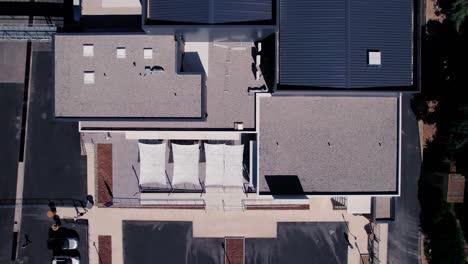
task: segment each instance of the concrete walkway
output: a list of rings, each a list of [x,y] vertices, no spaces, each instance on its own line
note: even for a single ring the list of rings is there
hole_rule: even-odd
[[[238,236],[250,238],[274,238],[277,234],[277,222],[343,222],[343,214],[349,226],[349,238],[354,249],[348,248],[348,263],[360,263],[360,254],[354,243],[356,242],[361,253],[367,253],[367,236],[364,227],[369,221],[362,216],[349,215],[343,210],[333,210],[329,197],[310,198],[310,210],[284,211],[264,211],[260,210],[244,211],[215,211],[193,210],[176,210],[141,208],[101,208],[95,207],[82,217],[89,219],[89,245],[98,244],[98,235],[112,235],[112,254],[113,264],[123,264],[123,237],[122,232],[123,228],[122,221],[127,220],[156,221],[193,221],[193,237],[215,237]],[[76,216],[75,208],[58,208],[58,214],[63,218],[72,218]],[[89,253],[90,263],[98,263],[97,251],[90,248]],[[353,236],[357,236],[356,241]],[[384,227],[383,232],[387,231]]]

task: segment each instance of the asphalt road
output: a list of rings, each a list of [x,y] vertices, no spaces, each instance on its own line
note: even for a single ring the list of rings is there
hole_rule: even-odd
[[[124,263],[155,264],[155,262],[160,263],[185,264],[187,263],[196,264],[213,264],[224,263],[224,251],[222,245],[224,238],[192,238],[192,223],[176,221],[172,222],[156,221],[123,221]]]
[[[347,243],[344,238],[344,233],[347,231],[344,223],[340,222],[312,222],[308,223],[278,223],[278,231],[276,239],[270,238],[254,238],[246,239],[245,246],[245,264],[286,264],[293,263],[297,264],[322,263],[347,263]]]
[[[412,96],[406,96],[403,98],[402,129],[403,133],[402,138],[402,165],[401,188],[401,196],[396,199],[396,218],[395,222],[389,224],[388,257],[388,264],[394,264],[419,263],[419,221],[420,207],[418,199],[418,181],[420,176],[421,158],[420,154],[419,133],[416,119],[410,107],[410,100]]]
[[[26,53],[26,43],[4,42],[0,42],[0,122],[1,126],[0,133],[0,166],[2,169],[0,175],[0,199],[11,199],[15,198],[16,192],[16,185],[17,171],[20,143],[22,105],[25,75]]]
[[[10,263],[11,257],[12,251],[11,253],[12,248],[13,234],[14,210],[13,208],[0,208],[0,263]]]
[[[0,122],[1,126],[0,133],[0,204],[11,203],[4,199],[14,199],[16,195],[17,170],[19,153],[21,125],[22,103],[25,75],[24,77],[26,58],[26,43],[0,42]],[[4,208],[0,207],[0,263],[10,263],[11,255],[13,235],[14,213],[14,208]]]
[[[52,119],[53,89],[53,56],[49,44],[34,44],[32,57],[30,97],[28,124],[28,135],[26,143],[26,160],[23,198],[76,199],[85,200],[87,192],[86,177],[86,156],[81,156],[80,141],[77,122],[57,122]]]
[[[16,192],[17,171],[20,143],[21,117],[22,108],[23,84],[10,84],[0,83],[0,123],[2,127],[0,130],[0,166],[2,169],[0,175],[0,199],[11,199],[15,198]]]
[[[19,151],[19,137],[20,129],[17,127],[20,126],[21,110],[21,105],[23,86],[22,84],[0,84],[0,123],[2,127],[0,130],[0,166],[2,170],[0,174],[0,206],[3,202],[10,203],[8,199],[14,199],[16,194],[16,187],[17,171]],[[0,208],[0,263],[7,263],[11,258],[11,250],[13,235],[14,208]]]
[[[22,264],[49,263],[53,256],[53,252],[47,248],[47,241],[49,237],[56,236],[56,232],[50,230],[51,226],[55,223],[51,218],[48,218],[46,214],[49,209],[48,206],[36,206],[34,207],[23,207],[22,222],[21,230],[18,239],[19,240],[18,255],[16,263]],[[78,236],[80,243],[77,251],[72,251],[68,254],[79,254],[81,257],[81,264],[88,264],[88,236],[87,238],[88,229],[87,225],[81,224],[75,224],[72,220],[66,221],[62,219],[61,221],[62,225],[58,236],[67,236],[71,234],[74,236]],[[25,235],[27,235],[31,243],[25,247]]]

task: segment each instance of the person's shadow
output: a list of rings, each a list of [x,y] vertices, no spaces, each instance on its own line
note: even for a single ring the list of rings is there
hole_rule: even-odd
[[[344,237],[344,238],[348,246],[352,249],[354,248],[351,243],[350,243],[348,234],[345,232],[343,233]]]

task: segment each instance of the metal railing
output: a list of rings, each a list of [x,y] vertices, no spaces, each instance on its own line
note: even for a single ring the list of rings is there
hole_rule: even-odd
[[[55,199],[51,198],[24,198],[22,199],[0,199],[0,208],[9,208],[14,207],[18,205],[27,206],[46,206],[52,203],[56,206],[71,207],[76,207],[85,208],[87,202],[83,200],[74,199],[70,198],[59,198]]]
[[[296,208],[300,208],[304,206],[304,205],[308,205],[308,200],[293,199],[289,200],[266,199],[242,199],[242,206],[243,210],[254,207],[261,208],[279,208],[283,207]]]
[[[39,3],[58,3],[63,4],[65,0],[34,0],[34,2]],[[31,2],[31,0],[0,0],[0,2],[11,2],[22,3],[26,2],[27,3]]]
[[[33,25],[25,24],[0,24],[0,40],[15,41],[29,41],[46,42],[51,41],[53,36],[57,30],[56,26],[51,24],[31,24]]]
[[[148,199],[140,200],[141,205],[139,206],[154,206],[169,207],[173,208],[178,207],[184,208],[185,207],[201,207],[205,208],[206,207],[206,203],[204,199],[201,199],[193,198],[191,199]]]
[[[333,207],[334,210],[346,210],[347,208],[347,197],[332,197],[331,200]]]

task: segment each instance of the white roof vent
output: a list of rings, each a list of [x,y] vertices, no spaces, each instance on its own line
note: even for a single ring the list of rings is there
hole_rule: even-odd
[[[116,51],[117,51],[116,56],[117,58],[121,59],[125,59],[126,57],[126,48],[124,47],[118,47]]]
[[[153,57],[153,49],[151,48],[144,48],[144,59],[152,59]]]
[[[93,57],[94,55],[94,45],[92,44],[83,44],[83,56],[86,57]]]
[[[369,50],[368,53],[368,64],[371,65],[377,65],[377,66],[381,65],[381,52],[377,50]]]
[[[95,82],[95,75],[94,71],[87,71],[85,72],[84,73],[84,84],[94,84]]]

